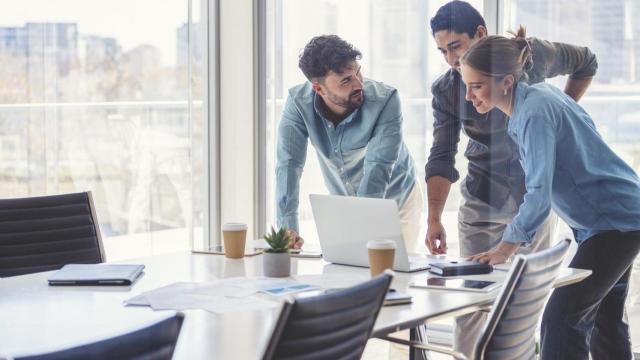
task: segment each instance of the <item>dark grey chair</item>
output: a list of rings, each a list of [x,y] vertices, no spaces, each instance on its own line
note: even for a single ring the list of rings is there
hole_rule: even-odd
[[[393,273],[389,271],[365,283],[346,289],[322,295],[312,297],[286,300],[267,348],[263,356],[265,360],[276,359],[281,360],[300,359],[360,359],[373,328],[376,319],[392,280]]]
[[[121,359],[126,360],[156,360],[171,359],[174,351],[184,318],[182,312],[139,330],[127,334],[85,345],[52,353],[15,358],[15,360],[82,360],[86,359],[101,360]]]
[[[536,359],[535,333],[537,324],[564,257],[572,240],[566,239],[551,248],[524,256],[518,254],[514,260],[500,292],[493,304],[491,311],[475,347],[474,358],[479,359],[504,360],[509,359]],[[383,337],[383,339],[421,349],[448,354],[457,359],[467,359],[464,355],[447,348],[398,339],[391,337]]]
[[[69,263],[100,263],[105,261],[101,238],[92,198],[91,192],[49,196],[7,199],[0,199],[0,278],[58,269]]]

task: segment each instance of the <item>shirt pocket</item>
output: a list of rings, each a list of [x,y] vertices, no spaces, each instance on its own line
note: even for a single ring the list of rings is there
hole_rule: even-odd
[[[344,162],[350,164],[363,160],[366,154],[367,147],[365,143],[365,146],[364,146],[357,148],[353,148],[348,150],[344,150],[342,153],[342,157]]]
[[[346,152],[353,151],[357,151],[367,147],[371,138],[371,137],[368,133],[364,133],[351,131],[346,131],[343,136],[340,145],[342,151]]]

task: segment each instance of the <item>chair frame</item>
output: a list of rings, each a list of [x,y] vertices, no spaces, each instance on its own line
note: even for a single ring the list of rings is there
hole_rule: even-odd
[[[107,261],[104,247],[101,234],[99,223],[95,206],[93,199],[92,191],[89,190],[85,192],[87,194],[91,215],[93,221],[97,239],[101,259],[102,263]]]
[[[277,321],[262,358],[264,360],[269,360],[274,359],[278,343],[280,339],[295,305],[295,297],[287,297],[285,300]],[[394,276],[394,271],[386,269],[383,274],[390,277],[386,285],[385,294],[389,289]],[[375,315],[376,320],[384,303],[384,296]],[[373,329],[372,328],[366,338],[370,339]]]
[[[272,341],[275,340],[279,340],[281,337],[291,313],[293,310],[295,303],[295,298],[289,297],[284,300],[283,306],[279,315],[270,339],[268,343],[262,359],[265,360],[274,358],[277,349],[278,341]]]
[[[506,280],[500,291],[492,305],[476,310],[480,311],[491,310],[486,326],[475,346],[477,359],[484,359],[486,350],[489,343],[502,315],[508,304],[512,294],[522,275],[527,263],[527,258],[523,255],[517,255],[514,259],[511,267],[506,277]],[[412,349],[417,349],[436,352],[451,356],[457,360],[469,360],[466,355],[447,347],[432,345],[417,341],[400,339],[386,335],[377,337],[390,342],[408,346]],[[571,239],[563,239],[562,242],[570,243]]]

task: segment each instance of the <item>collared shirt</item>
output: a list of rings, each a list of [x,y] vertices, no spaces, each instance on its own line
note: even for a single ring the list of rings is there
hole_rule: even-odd
[[[332,195],[355,196],[395,199],[399,207],[403,206],[416,182],[415,165],[403,140],[402,131],[402,116],[399,96],[397,90],[385,84],[365,79],[363,88],[364,101],[361,107],[335,126],[323,116],[321,101],[308,82],[290,89],[278,130],[276,180],[277,225],[298,230],[299,183],[305,162],[308,140],[315,147],[326,187]]]
[[[615,230],[623,232],[640,230],[640,180],[634,170],[612,151],[599,134],[589,114],[559,89],[547,84],[528,85],[524,83],[518,83],[515,92],[514,107],[512,117],[508,124],[508,133],[518,145],[525,176],[526,192],[518,213],[507,227],[503,235],[503,241],[515,243],[525,241],[530,243],[538,227],[547,216],[551,206],[576,234],[576,239],[581,242],[602,231]]]
[[[451,69],[433,83],[432,90],[433,97],[432,104],[434,119],[433,142],[425,169],[426,178],[437,175],[447,178],[450,182],[456,182],[459,178],[459,174],[455,167],[455,156],[457,152],[461,128],[470,139],[465,154],[469,161],[469,169],[466,183],[469,193],[475,197],[496,208],[501,208],[511,195],[520,204],[524,194],[524,175],[519,164],[517,148],[507,135],[507,117],[496,108],[486,114],[479,114],[470,102],[465,100],[466,88],[457,71]],[[588,48],[559,43],[553,43],[542,40],[531,38],[533,58],[533,68],[527,72],[530,83],[538,83],[548,78],[563,74],[569,74],[571,79],[582,79],[591,77],[596,73],[597,67],[596,57]]]

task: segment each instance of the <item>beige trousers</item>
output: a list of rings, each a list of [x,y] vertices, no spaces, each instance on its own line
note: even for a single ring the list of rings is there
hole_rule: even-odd
[[[422,212],[424,205],[424,198],[422,189],[420,183],[416,182],[405,203],[399,210],[399,213],[402,233],[406,249],[408,253],[416,253],[419,243],[418,236],[420,232],[420,228],[422,221]]]

